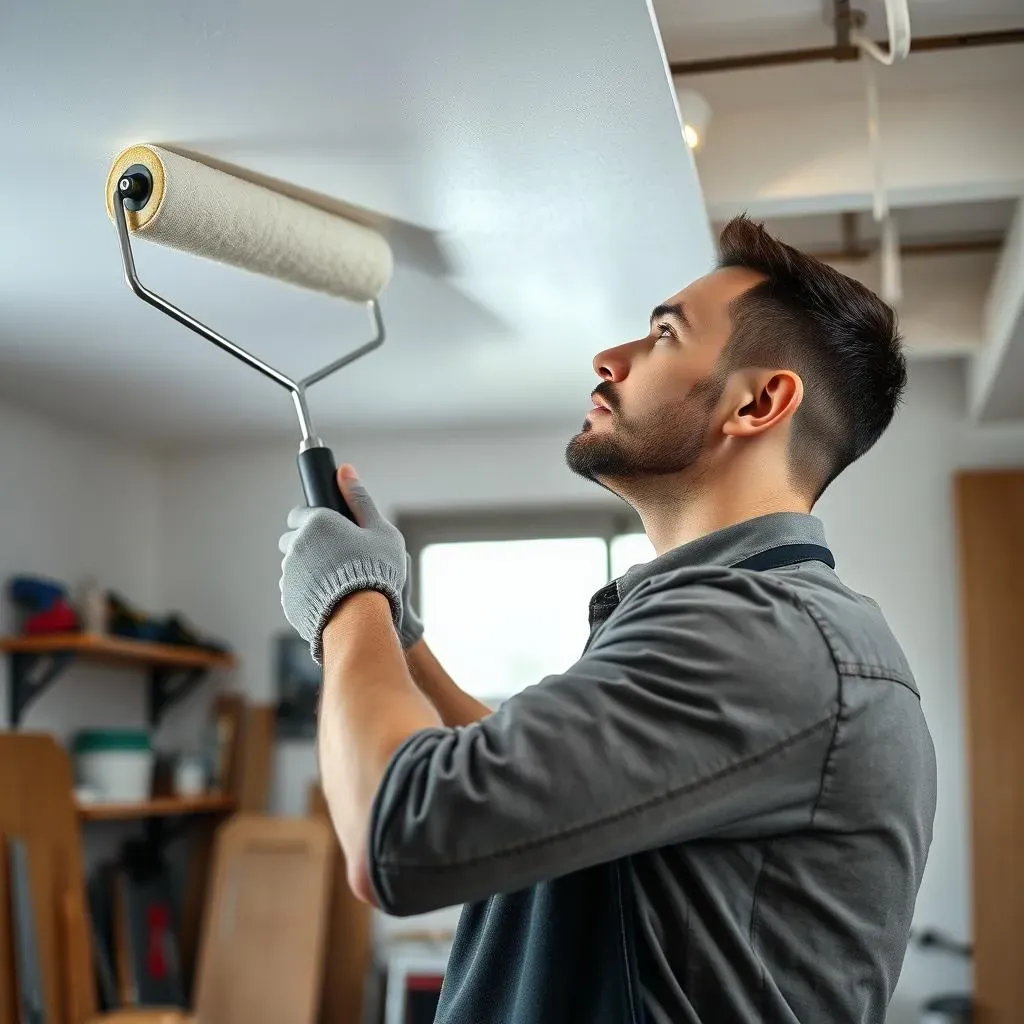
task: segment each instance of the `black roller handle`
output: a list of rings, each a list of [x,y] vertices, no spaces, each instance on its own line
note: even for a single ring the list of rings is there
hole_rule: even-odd
[[[308,506],[329,508],[341,513],[355,523],[355,517],[343,499],[337,483],[337,468],[332,450],[325,446],[316,446],[300,452],[297,459],[303,489]]]

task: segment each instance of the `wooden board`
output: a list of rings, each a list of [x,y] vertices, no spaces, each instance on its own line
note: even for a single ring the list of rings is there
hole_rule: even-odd
[[[220,827],[216,836],[211,891],[204,920],[195,998],[196,1018],[221,1024],[251,1024],[255,1021],[272,1021],[276,1024],[314,1024],[319,1000],[329,887],[332,834],[326,822],[311,818],[279,818],[239,814]]]
[[[1024,954],[1020,951],[1024,929],[1024,887],[1021,870],[1024,848],[1024,671],[1020,639],[1024,622],[1024,470],[963,473],[956,479],[964,653],[964,701],[969,765],[972,848],[976,1020],[984,1024],[1016,1024],[1024,1019]]]
[[[0,733],[0,806],[0,834],[24,839],[28,844],[37,936],[44,987],[47,1024],[80,1024],[96,1012],[96,995],[87,922],[79,828],[72,790],[72,773],[67,753],[48,735]],[[10,914],[0,914],[0,1024],[13,1024],[17,1021]],[[0,907],[10,907],[6,862],[0,876]],[[69,1007],[66,995],[70,976],[74,1005]]]
[[[360,1024],[364,1016],[365,988],[372,963],[372,912],[370,907],[356,899],[349,886],[345,859],[332,827],[330,896],[319,1024]],[[314,783],[309,789],[308,814],[329,823],[329,814],[321,787]]]
[[[217,733],[218,763],[215,770],[215,788],[227,794],[237,796],[241,778],[243,745],[248,705],[244,695],[237,692],[227,692],[216,695],[212,711],[213,722]]]
[[[252,705],[247,708],[241,744],[240,761],[236,795],[239,809],[246,812],[264,812],[268,808],[275,742],[275,711],[272,705]]]
[[[212,816],[197,820],[190,829],[185,879],[185,886],[179,930],[179,947],[182,971],[190,1001],[194,1005],[195,978],[203,915],[210,888],[209,884],[216,831],[221,823],[220,819]]]
[[[230,796],[235,810],[257,813],[265,812],[268,806],[274,744],[274,710],[272,706],[246,705],[242,708],[240,733],[231,770]],[[191,832],[180,931],[180,950],[182,967],[191,992],[193,990],[202,918],[209,891],[209,878],[216,821],[196,823]]]
[[[17,636],[0,639],[0,651],[11,653],[47,653],[72,652],[95,661],[116,662],[177,667],[231,668],[236,666],[237,660],[234,655],[183,646],[140,641],[104,634],[64,633],[45,635]]]

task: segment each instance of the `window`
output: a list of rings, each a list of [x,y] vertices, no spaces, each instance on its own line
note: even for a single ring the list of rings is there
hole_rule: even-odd
[[[610,546],[610,573],[612,579],[618,578],[634,565],[643,563],[653,558],[655,553],[652,545],[644,532],[637,532],[616,535],[612,540]]]
[[[398,524],[405,535],[414,563],[414,600],[420,612],[432,650],[461,687],[477,698],[493,705],[550,675],[566,670],[580,657],[589,633],[588,610],[591,595],[633,565],[654,557],[653,547],[639,528],[639,520],[628,511],[589,509],[554,512],[478,513],[401,517]]]

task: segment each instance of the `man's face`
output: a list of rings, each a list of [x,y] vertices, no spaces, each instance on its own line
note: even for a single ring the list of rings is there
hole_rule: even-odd
[[[726,380],[715,368],[732,331],[728,304],[762,279],[757,273],[739,268],[726,268],[699,279],[655,309],[647,336],[599,353],[594,360],[595,371],[602,379],[592,394],[596,405],[587,415],[582,430],[566,446],[568,468],[613,490],[615,482],[683,472],[697,465],[714,430]]]

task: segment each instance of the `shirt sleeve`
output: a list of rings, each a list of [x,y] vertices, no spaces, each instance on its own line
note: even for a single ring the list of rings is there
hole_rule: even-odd
[[[394,753],[374,801],[369,836],[370,877],[381,908],[391,914],[412,914],[508,892],[639,851],[705,837],[752,837],[807,826],[816,801],[839,706],[839,680],[828,647],[813,620],[780,580],[724,567],[683,586],[672,572],[646,581],[629,594],[595,636],[589,650],[566,672],[548,677],[502,704],[494,714],[470,726],[417,731]]]

